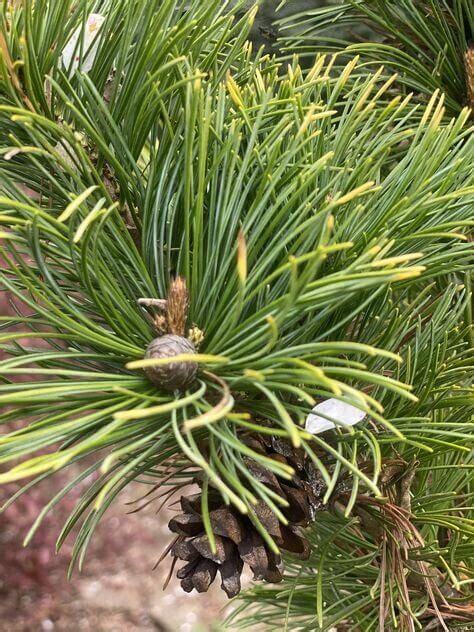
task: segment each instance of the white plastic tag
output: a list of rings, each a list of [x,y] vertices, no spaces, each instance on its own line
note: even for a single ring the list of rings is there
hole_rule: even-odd
[[[102,15],[93,12],[88,18],[84,28],[84,39],[82,49],[83,56],[80,68],[83,72],[89,72],[93,65],[97,53],[98,43],[97,36],[105,19]],[[81,48],[80,41],[83,31],[82,25],[76,29],[63,50],[62,55],[63,65],[72,73],[79,68]]]
[[[315,406],[312,411],[307,417],[305,427],[307,431],[313,434],[318,434],[333,429],[338,425],[347,427],[355,425],[363,420],[366,416],[365,412],[353,406],[336,399],[328,399]]]

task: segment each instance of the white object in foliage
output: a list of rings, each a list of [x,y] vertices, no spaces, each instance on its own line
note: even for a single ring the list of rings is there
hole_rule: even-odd
[[[93,12],[88,18],[85,26],[81,25],[76,29],[63,50],[62,55],[63,66],[70,70],[71,74],[79,67],[81,48],[80,38],[83,34],[82,61],[80,68],[83,72],[89,72],[93,65],[97,52],[99,40],[95,41],[105,18],[101,15]]]
[[[313,434],[318,434],[328,430],[334,429],[336,425],[346,427],[355,425],[363,420],[366,416],[365,412],[351,405],[336,399],[328,399],[315,406],[312,411],[307,417],[305,427],[307,431]],[[330,421],[331,418],[335,421]]]

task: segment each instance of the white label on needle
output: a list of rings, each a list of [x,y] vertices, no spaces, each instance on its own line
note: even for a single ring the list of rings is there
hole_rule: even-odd
[[[81,50],[82,52],[82,60],[80,68],[83,72],[89,72],[93,65],[97,52],[99,42],[96,38],[100,31],[100,28],[105,20],[105,17],[96,13],[92,13],[88,18],[84,26],[80,26],[76,29],[63,50],[62,55],[63,65],[72,73],[79,68]],[[81,48],[80,39],[83,34],[83,44]]]
[[[305,427],[307,431],[313,434],[318,434],[333,429],[337,426],[347,427],[352,426],[362,421],[366,416],[365,412],[349,404],[343,402],[337,399],[328,399],[315,406],[312,411],[307,417]]]

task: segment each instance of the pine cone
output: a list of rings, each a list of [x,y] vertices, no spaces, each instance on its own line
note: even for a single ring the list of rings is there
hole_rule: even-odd
[[[251,568],[255,579],[276,583],[282,580],[282,565],[280,556],[270,550],[250,519],[231,507],[226,506],[217,491],[210,489],[208,497],[211,526],[215,538],[216,550],[213,554],[203,523],[201,512],[201,493],[181,497],[180,502],[183,513],[173,518],[169,523],[170,530],[179,535],[170,550],[171,556],[187,563],[176,573],[185,592],[207,592],[219,571],[221,579],[221,586],[229,598],[236,596],[241,590],[240,577],[245,563]],[[323,497],[326,489],[320,474],[302,449],[296,449],[283,439],[250,436],[244,440],[253,450],[293,467],[296,473],[291,482],[280,480],[275,474],[252,459],[244,458],[251,475],[287,500],[290,505],[282,511],[289,522],[288,526],[282,525],[269,507],[263,502],[254,507],[255,514],[281,550],[301,559],[308,559],[310,552],[310,544],[300,530],[309,524],[315,512],[324,508]]]
[[[198,367],[196,362],[188,361],[183,362],[175,362],[167,364],[149,367],[145,369],[145,373],[151,382],[160,388],[171,391],[178,389],[183,389],[190,385],[197,373]],[[151,359],[170,358],[182,354],[196,354],[195,346],[187,339],[181,336],[173,335],[164,335],[153,340],[146,350],[145,359]]]

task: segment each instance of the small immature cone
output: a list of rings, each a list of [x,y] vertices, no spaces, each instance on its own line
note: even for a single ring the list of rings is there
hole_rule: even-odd
[[[151,382],[160,388],[170,391],[183,389],[189,386],[195,378],[198,368],[198,363],[191,361],[179,361],[155,366],[147,367],[144,371]],[[164,335],[153,340],[148,347],[145,355],[145,359],[152,359],[171,358],[183,354],[195,354],[196,351],[193,344],[184,337],[176,335]]]
[[[470,107],[472,111],[471,115],[474,116],[474,43],[471,43],[465,53],[464,58],[466,78],[467,97],[467,101],[468,107]]]

